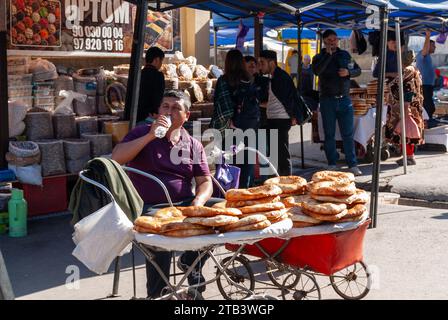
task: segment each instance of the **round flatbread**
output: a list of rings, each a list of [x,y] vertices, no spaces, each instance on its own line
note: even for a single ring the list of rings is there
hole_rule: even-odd
[[[172,237],[177,237],[181,238],[188,237],[204,235],[213,234],[216,232],[211,228],[207,228],[205,229],[194,229],[178,230],[170,231],[163,233],[163,236]]]
[[[173,222],[162,226],[161,231],[161,233],[169,232],[173,231],[184,230],[191,230],[196,229],[198,230],[203,229],[207,229],[209,228],[196,224],[189,223],[183,222]]]
[[[283,214],[283,215],[278,218],[274,220],[270,220],[271,224],[274,224],[289,218],[289,215],[286,213]]]
[[[318,220],[325,221],[333,221],[331,222],[337,221],[344,217],[348,212],[348,210],[345,210],[335,215],[324,215],[316,213],[303,209],[303,213],[309,216]]]
[[[316,225],[314,224],[319,224],[323,221],[314,218],[310,216],[303,213],[301,208],[299,207],[294,207],[288,210],[288,212],[291,214],[290,219],[294,222],[301,222]]]
[[[356,189],[356,193],[352,195],[348,196],[328,196],[313,194],[311,194],[311,197],[316,200],[325,202],[329,202],[344,203],[348,205],[353,204],[359,204],[357,203],[363,204],[367,203],[369,200],[369,196],[367,192],[361,189]]]
[[[268,220],[266,216],[261,214],[253,214],[255,215],[250,215],[246,217],[239,219],[239,221],[235,223],[220,227],[219,230],[222,232],[226,232],[230,230],[235,228],[258,223],[264,221]]]
[[[276,220],[280,217],[285,213],[287,212],[287,209],[281,209],[279,210],[263,212],[256,213],[256,214],[260,214],[265,215],[268,220],[273,221],[271,220]],[[251,215],[253,214],[244,214],[240,217],[246,217]]]
[[[184,222],[188,223],[197,224],[204,226],[211,227],[218,227],[233,224],[239,221],[238,217],[223,215],[218,215],[216,216],[207,218],[199,217],[189,217],[184,220]]]
[[[139,233],[145,233],[158,234],[160,230],[157,231],[153,229],[149,229],[136,225],[135,224],[134,229],[135,231]]]
[[[346,222],[356,222],[361,221],[367,218],[369,215],[368,211],[366,210],[364,213],[358,216],[348,217],[344,217],[338,221],[339,223]]]
[[[225,209],[226,207],[227,202],[225,199],[224,201],[217,203],[216,202],[213,206],[212,204],[212,208],[214,208]]]
[[[312,179],[313,182],[328,181],[334,181],[343,184],[348,184],[355,181],[355,177],[353,173],[348,172],[330,171],[320,171],[313,174]]]
[[[134,225],[139,227],[148,231],[153,231],[150,233],[159,233],[164,225],[171,223],[183,221],[184,217],[183,216],[171,218],[161,218],[150,216],[140,216],[134,221]]]
[[[282,203],[284,204],[286,208],[291,208],[297,206],[301,206],[302,203],[310,199],[310,196],[308,195],[297,195],[295,196],[290,196],[281,199]]]
[[[168,208],[163,208],[156,211],[154,215],[154,217],[159,218],[164,218],[162,219],[168,218],[183,217],[182,211],[179,209],[175,207],[166,207]]]
[[[264,183],[265,185],[272,184],[279,186],[282,190],[282,193],[290,194],[292,193],[296,193],[303,190],[307,183],[306,179],[303,178],[299,176],[281,176],[279,177],[271,178],[266,180]]]
[[[234,228],[230,230],[228,230],[228,232],[241,231],[251,231],[260,230],[268,227],[272,224],[271,223],[269,220],[265,220],[258,223],[252,224]]]
[[[270,203],[279,202],[281,198],[279,197],[281,196],[274,195],[276,196],[271,196],[254,200],[240,201],[227,201],[226,203],[226,207],[233,208],[237,208],[255,205],[257,204]]]
[[[336,204],[327,202],[327,203],[318,202],[318,201],[311,199],[302,203],[302,207],[306,210],[311,211],[318,214],[330,215],[334,215],[339,213],[347,209],[347,208],[346,204]]]
[[[237,216],[241,215],[241,211],[235,208],[223,208],[225,209],[218,208],[214,208],[199,206],[190,206],[182,210],[183,215],[187,217],[211,217],[219,215]]]
[[[314,182],[309,185],[310,191],[313,194],[320,195],[343,196],[347,196],[352,195],[356,193],[356,187],[354,183],[346,184],[336,182],[332,181],[322,181],[320,182]]]
[[[357,217],[363,215],[367,210],[366,206],[363,204],[357,204],[352,207],[348,209],[348,213],[347,214],[344,218],[348,218]]]
[[[271,185],[264,185],[256,187],[245,189],[231,189],[227,191],[225,196],[226,200],[230,201],[253,200],[279,195],[282,193],[282,189],[275,185],[269,184]]]
[[[275,203],[271,203],[257,204],[250,206],[242,207],[238,208],[243,214],[256,213],[266,212],[271,211],[284,209],[285,205],[281,202],[277,202]]]

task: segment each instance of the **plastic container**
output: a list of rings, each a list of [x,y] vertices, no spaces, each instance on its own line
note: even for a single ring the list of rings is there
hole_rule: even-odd
[[[55,95],[55,90],[53,89],[44,89],[42,90],[35,90],[34,92],[34,96],[37,97],[54,97]]]
[[[9,227],[9,237],[23,237],[27,235],[27,202],[24,198],[24,194],[23,190],[17,189],[12,189],[11,198],[8,203]]]
[[[54,82],[52,81],[46,81],[44,82],[35,82],[34,85],[35,91],[41,91],[50,90],[54,90]],[[48,95],[47,93],[46,95]]]
[[[8,97],[11,98],[16,97],[31,96],[33,93],[33,86],[31,85],[22,85],[20,86],[8,86]]]
[[[33,75],[34,74],[22,74],[24,75],[18,74],[20,75],[8,75],[8,85],[11,86],[25,86],[32,85]]]
[[[97,94],[97,82],[95,77],[85,77],[75,73],[76,74],[73,74],[74,85],[76,92],[88,95],[89,96],[96,96]]]
[[[55,105],[55,97],[53,96],[40,96],[38,97],[34,97],[34,105],[35,107],[39,107],[41,105]]]

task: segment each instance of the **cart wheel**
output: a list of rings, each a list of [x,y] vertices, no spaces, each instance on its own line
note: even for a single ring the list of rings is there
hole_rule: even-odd
[[[282,288],[285,280],[287,276],[291,274],[291,269],[284,265],[279,263],[274,263],[270,261],[266,261],[266,268],[267,274],[270,279],[274,285],[280,288]],[[293,281],[293,279],[290,280],[290,287],[288,287],[288,289],[296,285],[299,280],[299,277],[295,277],[297,278]]]
[[[297,270],[294,271],[286,277],[282,285],[282,296],[283,300],[321,300],[321,295],[319,286],[314,276],[306,272]]]
[[[370,290],[371,282],[371,274],[367,270],[366,265],[362,262],[358,262],[330,276],[331,285],[334,289],[338,295],[347,300],[357,300],[361,299],[367,295]]]
[[[387,147],[383,147],[381,150],[381,159],[382,161],[386,161],[388,158],[389,160],[390,154],[391,156],[390,152]]]
[[[373,146],[373,142],[370,142],[367,146],[365,155],[363,159],[366,163],[372,163],[374,159],[373,153],[374,154]]]
[[[255,281],[254,274],[247,259],[240,257],[236,257],[228,267],[225,271],[226,275],[235,283],[247,289],[248,291],[239,288],[229,281],[226,278],[223,274],[218,268],[217,273],[217,280],[216,280],[218,288],[223,297],[227,300],[240,300],[250,297],[255,287]],[[227,257],[221,261],[221,265],[225,265],[232,257]]]

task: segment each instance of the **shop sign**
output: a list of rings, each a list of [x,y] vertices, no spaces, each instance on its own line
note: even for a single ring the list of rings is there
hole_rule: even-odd
[[[23,54],[22,50],[35,51],[44,56],[77,55],[96,55],[100,54],[129,55],[132,49],[133,35],[136,7],[125,0],[6,0],[8,4],[7,12],[8,34],[8,49],[14,53]],[[156,44],[166,51],[171,51],[175,49],[175,33],[179,34],[178,22],[176,32],[174,20],[177,12],[158,13],[149,11],[145,41],[146,48]]]

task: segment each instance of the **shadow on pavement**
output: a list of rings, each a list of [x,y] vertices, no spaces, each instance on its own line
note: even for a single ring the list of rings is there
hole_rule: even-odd
[[[66,273],[67,267],[71,266],[75,266],[79,267],[81,279],[97,276],[96,274],[90,271],[79,261],[71,254],[75,246],[72,240],[72,235],[73,229],[70,223],[71,219],[71,215],[58,216],[35,220],[28,221],[28,236],[21,238],[12,238],[6,235],[0,236],[0,248],[3,254],[15,296],[19,297],[66,284],[66,279],[74,273]],[[131,255],[128,254],[121,258],[121,269],[132,267]],[[135,259],[136,265],[140,265],[144,263],[144,258],[138,250],[135,250]],[[109,273],[113,273],[114,262],[110,266]],[[112,280],[110,283],[110,291],[112,291]]]

